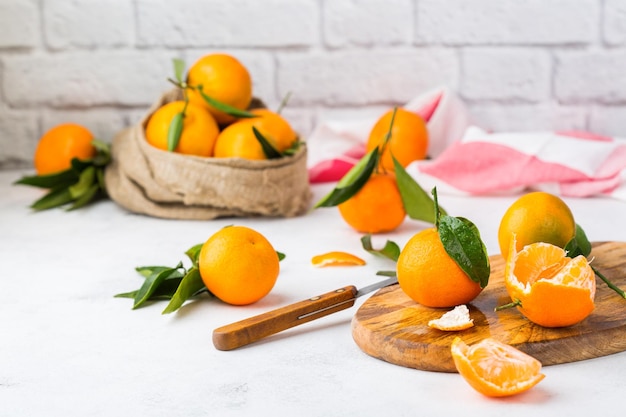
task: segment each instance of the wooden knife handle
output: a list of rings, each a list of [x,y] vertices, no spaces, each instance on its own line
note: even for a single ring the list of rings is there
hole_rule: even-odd
[[[348,308],[354,305],[357,289],[353,286],[347,286],[325,294],[311,298],[237,322],[215,329],[213,333],[213,344],[219,350],[231,350],[251,343],[268,336],[293,327]]]

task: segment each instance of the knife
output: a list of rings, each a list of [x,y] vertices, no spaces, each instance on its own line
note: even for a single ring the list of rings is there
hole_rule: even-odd
[[[397,283],[397,277],[394,276],[357,290],[355,286],[351,285],[280,308],[215,329],[212,338],[214,346],[219,350],[232,350],[249,344],[276,333],[348,308],[353,306],[357,298],[376,290]]]

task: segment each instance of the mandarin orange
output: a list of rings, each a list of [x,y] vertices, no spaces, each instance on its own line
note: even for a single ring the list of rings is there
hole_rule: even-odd
[[[229,304],[236,305],[244,305],[254,303],[267,295],[275,285],[280,269],[278,255],[269,241],[262,234],[255,230],[244,226],[229,226],[221,229],[210,237],[203,245],[198,258],[199,270],[202,279],[208,290],[219,299]]]
[[[92,158],[96,155],[97,151],[92,142],[94,138],[93,134],[85,127],[81,125],[73,123],[64,123],[56,126],[48,130],[40,139],[37,145],[34,155],[34,166],[38,175],[44,175],[56,173],[71,168],[71,159],[76,158],[83,160]]]
[[[340,214],[347,224],[356,230],[363,233],[380,233],[392,231],[401,225],[406,217],[406,213],[396,180],[395,175],[390,173],[374,173],[357,193],[346,201],[338,205]]]
[[[213,155],[215,142],[219,133],[218,125],[210,113],[204,108],[196,105],[192,103],[188,103],[183,120],[183,127],[178,145],[173,151],[182,154],[208,157]],[[146,139],[149,144],[159,149],[168,150],[168,133],[173,117],[182,111],[185,105],[184,100],[170,102],[164,105],[155,111],[147,122],[145,133]]]
[[[401,289],[412,299],[418,303],[430,307],[452,307],[468,303],[478,296],[482,290],[479,283],[472,280],[447,253],[442,243],[437,228],[428,228],[414,235],[406,244],[400,254],[397,264],[397,276]]]
[[[231,55],[220,53],[206,55],[197,60],[188,71],[187,83],[196,88],[201,88],[204,93],[211,98],[240,110],[246,110],[252,100],[252,81],[248,69],[237,59]],[[204,107],[209,110],[220,125],[228,124],[234,121],[235,117],[216,109],[205,101],[196,89],[190,89],[189,94],[189,100],[193,103]]]
[[[507,290],[513,302],[518,304],[517,308],[528,320],[545,327],[563,327],[573,325],[583,320],[594,311],[594,299],[596,288],[595,275],[586,258],[581,255],[574,258],[569,258],[564,250],[558,246],[542,242],[533,243],[524,247],[521,251],[517,253],[515,238],[511,242],[510,255],[505,266],[505,282]]]
[[[391,155],[393,155],[403,167],[416,160],[421,160],[425,158],[427,154],[429,137],[425,121],[417,114],[398,107],[394,120],[390,138],[381,156],[381,164],[384,168],[394,171],[394,165]],[[393,114],[393,109],[384,114],[376,123],[370,132],[366,147],[368,152],[376,147],[381,148],[390,127]]]

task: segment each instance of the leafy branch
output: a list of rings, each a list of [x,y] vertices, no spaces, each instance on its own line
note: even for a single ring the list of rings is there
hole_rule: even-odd
[[[70,210],[74,210],[83,207],[99,198],[107,197],[106,185],[104,179],[104,171],[111,159],[110,144],[95,139],[91,142],[96,149],[96,154],[93,158],[82,160],[76,158],[72,159],[70,168],[56,173],[43,175],[24,176],[13,184],[18,185],[27,185],[49,190],[45,195],[34,202],[30,206],[35,212],[65,206]]]

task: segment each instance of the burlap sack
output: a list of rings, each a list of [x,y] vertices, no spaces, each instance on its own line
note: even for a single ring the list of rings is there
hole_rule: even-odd
[[[141,122],[118,133],[112,143],[112,161],[105,171],[105,181],[109,195],[113,201],[131,211],[156,217],[175,219],[210,219],[235,216],[240,217],[256,216],[289,217],[302,214],[307,210],[311,197],[306,164],[306,145],[302,146],[295,155],[272,160],[256,161],[237,158],[213,158],[190,156],[160,150],[149,145],[145,138],[145,126],[151,114],[162,105],[177,98],[176,90],[164,94],[158,102],[153,105]]]

